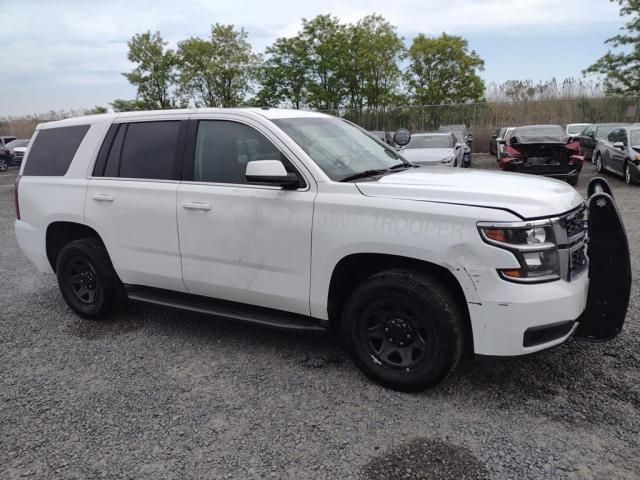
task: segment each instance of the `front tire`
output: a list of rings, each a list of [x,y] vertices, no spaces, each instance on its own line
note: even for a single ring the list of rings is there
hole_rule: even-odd
[[[115,312],[123,304],[126,297],[123,287],[112,265],[105,247],[98,238],[85,238],[70,242],[62,248],[58,256],[56,271],[59,287],[64,299],[72,310],[85,319],[97,319],[104,318]]]
[[[420,391],[438,384],[450,374],[459,362],[464,350],[464,318],[460,307],[450,292],[431,276],[416,271],[395,269],[375,274],[362,282],[350,296],[343,310],[341,322],[342,338],[353,361],[367,377],[386,387],[401,391],[410,392]]]
[[[0,172],[4,172],[8,170],[8,162],[4,159],[0,159]]]
[[[598,173],[602,173],[603,172],[602,157],[600,154],[597,154],[595,161],[596,166],[596,170]]]
[[[627,185],[631,185],[635,183],[632,178],[631,173],[630,167],[628,163],[625,163],[624,170],[624,178],[625,182]]]

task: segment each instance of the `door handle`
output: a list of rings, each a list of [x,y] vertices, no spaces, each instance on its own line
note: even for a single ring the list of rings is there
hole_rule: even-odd
[[[211,210],[211,206],[210,205],[205,203],[192,202],[188,202],[183,204],[183,208],[191,210],[200,210],[207,211]]]
[[[113,202],[114,200],[114,196],[109,194],[97,194],[93,196],[94,201],[105,202]]]

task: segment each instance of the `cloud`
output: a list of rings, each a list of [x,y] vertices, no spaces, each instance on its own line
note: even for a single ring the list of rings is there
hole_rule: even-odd
[[[331,13],[345,22],[354,22],[366,15],[375,12],[382,15],[398,27],[399,33],[409,39],[419,32],[435,35],[444,31],[465,36],[483,34],[503,36],[539,35],[541,31],[578,28],[587,33],[602,22],[619,23],[617,5],[601,0],[410,0],[391,2],[387,0],[326,0],[316,3],[287,0],[268,2],[256,0],[181,0],[111,0],[107,2],[80,0],[22,0],[3,5],[2,19],[5,26],[18,26],[8,35],[3,36],[4,65],[11,66],[0,71],[0,83],[6,88],[0,89],[0,115],[8,113],[5,108],[16,111],[15,104],[21,100],[21,109],[30,107],[27,91],[21,91],[22,85],[32,85],[46,82],[47,91],[61,91],[61,102],[68,102],[69,90],[78,84],[123,85],[119,91],[129,94],[131,90],[120,73],[132,68],[126,58],[127,41],[136,33],[159,30],[173,48],[179,40],[192,36],[207,36],[211,25],[216,22],[244,26],[255,49],[261,51],[278,37],[294,35],[300,28],[301,18],[312,18],[319,14]],[[108,101],[107,90],[103,90],[105,98],[95,101]]]

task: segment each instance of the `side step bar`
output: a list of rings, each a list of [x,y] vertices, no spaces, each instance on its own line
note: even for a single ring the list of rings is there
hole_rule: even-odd
[[[326,331],[325,321],[298,314],[222,300],[213,299],[201,296],[135,285],[125,285],[125,290],[130,301],[147,304],[218,317],[255,325],[289,331]]]

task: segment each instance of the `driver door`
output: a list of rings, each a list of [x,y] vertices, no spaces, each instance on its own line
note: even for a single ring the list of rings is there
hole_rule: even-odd
[[[189,293],[225,300],[309,315],[311,236],[315,183],[299,166],[292,163],[293,156],[274,134],[248,120],[227,116],[212,119],[210,115],[200,118],[192,117],[187,138],[183,179],[178,189],[177,202],[178,227],[184,283]],[[281,160],[288,171],[297,173],[305,182],[296,190],[284,190],[280,187],[250,184],[245,177],[246,164],[254,160]]]

